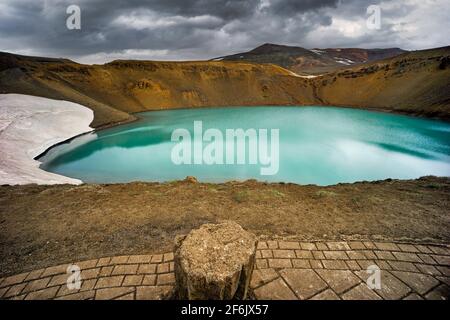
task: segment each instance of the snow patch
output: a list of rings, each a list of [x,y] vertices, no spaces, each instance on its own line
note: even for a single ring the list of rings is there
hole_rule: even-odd
[[[288,70],[291,75],[296,77],[305,78],[309,79],[314,78],[321,76],[322,75],[300,75],[291,71]]]
[[[327,53],[325,51],[316,49],[310,49],[310,51],[319,55],[323,54],[321,53]]]
[[[64,183],[75,184],[80,184],[82,181],[44,171],[39,168],[40,162],[33,159],[53,145],[75,136],[93,130],[89,125],[93,119],[93,111],[79,104],[66,101],[49,99],[27,95],[15,94],[0,94],[0,184],[8,184],[12,185],[33,183],[42,184],[60,184]]]
[[[351,65],[355,63],[355,62],[349,59],[344,58],[334,57],[335,61],[342,64],[347,65]]]

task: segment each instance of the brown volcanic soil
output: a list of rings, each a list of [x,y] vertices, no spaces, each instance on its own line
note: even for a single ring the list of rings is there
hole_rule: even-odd
[[[314,85],[317,89],[316,94],[325,105],[360,107],[366,104],[368,108],[373,108],[391,112],[395,112],[428,117],[432,117],[450,120],[450,47],[437,49],[417,51],[400,55],[396,57],[379,61],[328,74],[322,77],[313,79]]]
[[[335,105],[391,111],[450,120],[450,47],[429,50],[410,52],[388,59],[372,62],[312,79],[299,78],[278,65],[225,61],[169,62],[139,61],[117,61],[102,65],[82,65],[69,60],[29,57],[0,53],[0,93],[22,93],[67,100],[85,105],[94,110],[93,126],[97,127],[135,119],[130,113],[152,110],[187,107],[224,106],[291,105]]]
[[[303,239],[386,239],[412,241],[418,240],[431,242],[450,241],[449,226],[450,178],[427,177],[416,180],[391,180],[338,185],[327,187],[259,183],[254,181],[210,184],[184,182],[162,183],[139,183],[104,185],[14,186],[0,186],[0,276],[71,261],[123,254],[163,252],[171,249],[175,235],[184,233],[204,223],[231,219],[260,236],[271,237],[279,236]]]
[[[0,93],[21,93],[66,100],[82,104],[94,110],[93,126],[97,127],[133,119],[128,113],[171,108],[217,106],[276,105],[314,104],[313,89],[307,86],[307,80],[291,76],[290,71],[274,65],[261,65],[242,62],[164,62],[142,61],[117,61],[102,65],[85,65],[64,61],[37,62],[24,57],[6,54],[0,55],[0,70],[8,68],[0,72]],[[295,96],[302,96],[301,101]]]

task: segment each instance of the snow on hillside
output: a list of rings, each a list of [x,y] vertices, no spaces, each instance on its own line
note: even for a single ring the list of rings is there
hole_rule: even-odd
[[[57,184],[61,183],[80,184],[80,180],[70,178],[44,171],[39,168],[40,162],[33,159],[56,143],[61,142],[79,134],[91,131],[89,125],[93,119],[93,111],[83,106],[70,102],[18,94],[0,94],[0,184],[26,184],[30,183],[45,184]]]
[[[310,49],[310,51],[319,55],[323,54],[321,53],[325,53],[327,52],[322,50],[316,49]]]
[[[355,62],[349,59],[344,58],[334,57],[335,61],[338,63],[340,63],[346,65],[351,65],[355,63]]]

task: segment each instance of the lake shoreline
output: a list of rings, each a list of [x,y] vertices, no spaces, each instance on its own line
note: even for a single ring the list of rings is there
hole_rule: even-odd
[[[306,104],[308,105],[294,104],[291,105],[287,104],[268,104],[264,105],[256,105],[222,106],[205,106],[185,107],[185,106],[165,108],[149,108],[142,111],[128,113],[135,118],[122,121],[114,122],[96,127],[92,130],[94,132],[134,122],[140,120],[139,114],[141,113],[159,111],[184,110],[206,109],[229,108],[243,107],[248,108],[273,107],[329,107],[331,108],[336,107],[340,108],[361,110],[400,115],[423,119],[440,121],[450,123],[450,118],[446,117],[435,117],[420,113],[414,112],[407,110],[396,110],[385,108],[371,107],[340,105],[331,105],[327,104],[319,105],[321,104],[314,105]]]
[[[410,117],[414,117],[445,122],[445,120],[432,118],[425,116],[415,115],[399,112],[395,110],[391,110],[372,108],[357,108],[350,106],[338,106],[310,105],[287,105],[283,106],[275,105],[264,105],[260,106],[213,106],[191,107],[184,107],[165,109],[167,108],[155,108],[144,112],[170,111],[173,110],[186,110],[232,108],[242,107],[247,108],[276,107],[290,107],[294,108],[311,107],[330,107],[361,110],[391,114],[396,114]],[[100,132],[108,128],[117,127],[121,125],[136,122],[142,118],[138,115],[143,112],[132,113],[132,119],[115,123],[111,123],[107,125],[96,128],[89,128],[89,131],[83,130],[78,133],[73,132],[72,134],[65,138],[65,137],[60,138],[53,144],[44,143],[44,145],[40,146],[40,152],[32,157],[32,160],[37,161],[48,153],[51,149],[69,142],[88,133],[93,133]],[[57,183],[64,183],[70,181],[73,183],[84,183],[81,181],[60,175],[53,174],[41,169],[38,163],[38,170],[44,174],[49,174],[53,176],[53,179],[47,182],[43,181],[39,181],[38,183],[48,184]],[[10,178],[7,183],[13,183],[11,184],[19,183],[23,184],[23,182],[13,182]],[[60,104],[66,101],[55,100]],[[46,99],[39,97],[34,97],[37,99]],[[24,183],[32,183],[32,179],[30,181]],[[15,94],[6,94],[10,96]],[[26,96],[30,98],[35,96]],[[54,179],[59,176],[59,179]],[[89,108],[82,106],[85,108],[90,109]]]
[[[279,107],[261,106],[256,108],[234,107],[150,111],[136,115],[141,121],[96,132],[94,139],[83,138],[55,148],[52,154],[41,159],[45,170],[74,177],[89,183],[125,183],[135,181],[166,181],[181,180],[188,176],[195,176],[199,181],[217,183],[233,180],[257,179],[262,181],[325,185],[365,180],[374,181],[388,178],[411,179],[426,175],[450,176],[450,167],[446,162],[449,147],[448,140],[450,127],[446,122],[358,109],[314,106],[302,107],[291,106]],[[245,157],[238,163],[233,152],[226,160],[224,146],[233,149],[234,139],[228,139],[228,132],[247,130],[253,138],[251,143],[243,143],[242,148],[251,148],[253,157]],[[271,156],[261,158],[258,148],[262,150],[259,141],[272,141],[276,132],[276,148],[270,150]],[[201,138],[202,132],[220,136],[212,138]],[[273,173],[266,173],[266,166],[274,169]],[[193,145],[191,133],[196,141],[204,141]],[[283,134],[279,140],[279,130]],[[130,168],[126,163],[134,163]],[[211,150],[217,151],[210,155]],[[177,166],[183,164],[190,166]]]

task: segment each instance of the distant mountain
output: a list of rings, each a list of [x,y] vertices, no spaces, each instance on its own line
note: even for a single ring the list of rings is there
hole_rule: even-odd
[[[211,60],[242,61],[246,61],[260,63],[272,63],[281,66],[299,74],[317,74],[330,72],[351,66],[382,59],[393,57],[406,52],[406,51],[398,48],[376,49],[343,48],[311,49],[307,49],[300,47],[271,44],[267,43],[248,52],[240,53],[216,58]]]

